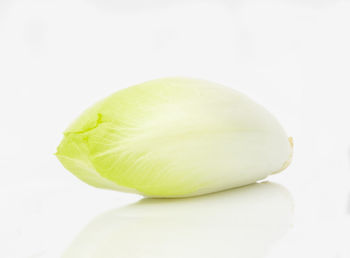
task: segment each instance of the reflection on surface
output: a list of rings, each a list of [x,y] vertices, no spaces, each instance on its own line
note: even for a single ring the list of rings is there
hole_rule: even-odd
[[[213,3],[215,4],[219,2],[225,4],[230,5],[235,2],[228,0],[184,0],[150,0],[146,1],[142,0],[134,0],[124,1],[116,0],[118,1],[112,0],[86,0],[87,3],[95,4],[98,7],[102,7],[106,9],[111,9],[116,11],[139,10],[145,10],[155,8],[165,8],[182,5],[198,4],[209,3],[207,4]]]
[[[146,1],[142,0],[131,0],[127,1],[119,0],[84,0],[88,3],[94,4],[95,6],[104,8],[107,10],[121,11],[134,10],[143,10],[153,8],[160,8],[177,6],[181,5],[202,4],[220,4],[224,6],[230,7],[249,6],[258,6],[262,4],[268,4],[272,5],[276,2],[272,0],[257,1],[237,0],[236,1],[226,0],[161,0],[150,0]],[[340,2],[340,0],[322,0],[324,1],[316,0],[285,0],[283,1],[279,1],[280,4],[305,6],[322,7],[333,6]]]
[[[292,213],[292,200],[286,189],[279,185],[267,182],[209,195],[194,198],[180,199],[144,199],[132,205],[110,211],[94,219],[78,236],[64,254],[63,257],[86,258],[135,257],[146,258],[227,257],[237,257],[241,258],[252,257],[264,257],[273,243],[285,234],[291,225]]]

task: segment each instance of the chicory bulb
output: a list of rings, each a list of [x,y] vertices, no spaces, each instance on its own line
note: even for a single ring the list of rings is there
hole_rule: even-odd
[[[147,82],[121,90],[90,107],[68,127],[64,133],[64,137],[58,148],[56,155],[66,169],[85,182],[97,187],[137,193],[152,197],[183,197],[199,195],[249,184],[265,178],[286,168],[290,162],[292,154],[292,144],[280,124],[267,110],[244,95],[232,89],[214,83],[201,80],[184,78],[166,78]]]

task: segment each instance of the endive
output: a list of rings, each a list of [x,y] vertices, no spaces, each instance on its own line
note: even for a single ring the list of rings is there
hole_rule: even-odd
[[[292,144],[278,121],[264,108],[241,93],[218,84],[202,80],[183,78],[166,78],[147,82],[121,90],[90,107],[68,127],[64,133],[64,137],[58,148],[56,155],[66,169],[85,182],[97,187],[137,193],[153,197],[182,197],[199,195],[249,184],[265,178],[269,175],[283,170],[290,162],[292,154]]]

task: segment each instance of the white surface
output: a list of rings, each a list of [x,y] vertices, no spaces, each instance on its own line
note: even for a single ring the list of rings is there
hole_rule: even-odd
[[[91,224],[102,239],[109,219],[113,220],[112,229],[119,228],[119,207],[140,200],[139,196],[95,189],[81,182],[64,169],[52,155],[61,138],[61,132],[81,111],[97,100],[121,88],[158,77],[182,75],[201,78],[228,85],[247,94],[262,104],[278,117],[295,142],[295,154],[292,166],[282,173],[268,178],[289,191],[294,208],[293,212],[280,212],[279,191],[269,194],[261,193],[255,200],[234,189],[235,199],[214,197],[217,214],[225,214],[229,207],[237,210],[242,223],[232,222],[232,217],[223,215],[208,217],[205,205],[197,215],[199,223],[187,223],[185,242],[183,236],[183,221],[173,220],[172,214],[163,214],[163,220],[156,220],[159,209],[148,208],[147,219],[155,223],[154,229],[147,224],[136,224],[140,234],[129,219],[120,233],[113,231],[116,239],[122,239],[124,254],[116,253],[120,242],[113,243],[96,257],[109,258],[108,253],[124,257],[173,257],[172,247],[183,257],[203,257],[190,249],[202,243],[202,254],[217,249],[217,256],[224,257],[285,257],[348,258],[350,233],[350,133],[349,111],[350,83],[350,2],[345,0],[226,1],[214,0],[163,1],[63,0],[10,1],[2,0],[0,4],[0,169],[0,257],[12,258],[33,257],[60,257],[63,252],[82,239],[88,239],[89,249],[93,245],[89,238]],[[172,230],[179,228],[179,234],[159,241],[157,234],[167,232],[163,226]],[[262,224],[259,202],[267,207],[262,216],[274,218],[277,210],[280,224],[268,219]],[[188,207],[179,202],[179,210],[187,211]],[[141,237],[145,237],[146,252]],[[242,239],[234,232],[242,232]],[[94,218],[99,215],[99,219],[96,225]],[[216,237],[208,238],[211,233]]]

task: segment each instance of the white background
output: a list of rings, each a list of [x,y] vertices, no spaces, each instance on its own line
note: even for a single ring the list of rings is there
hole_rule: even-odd
[[[0,257],[9,258],[36,257],[60,257],[64,251],[74,249],[76,253],[69,257],[163,257],[263,257],[280,257],[350,258],[350,171],[349,167],[350,147],[350,2],[345,0],[263,0],[259,1],[199,0],[127,0],[36,0],[30,1],[0,0]],[[292,165],[284,172],[268,178],[282,186],[262,191],[257,185],[253,197],[242,190],[231,190],[235,198],[203,197],[204,202],[178,202],[176,207],[155,208],[138,205],[123,212],[119,207],[136,202],[140,196],[96,189],[81,182],[63,168],[53,155],[65,128],[81,111],[96,101],[122,88],[148,80],[168,76],[188,76],[210,80],[229,86],[247,94],[275,114],[295,142],[295,155]],[[176,220],[178,210],[185,212],[191,221]],[[160,211],[162,219],[155,219]]]

